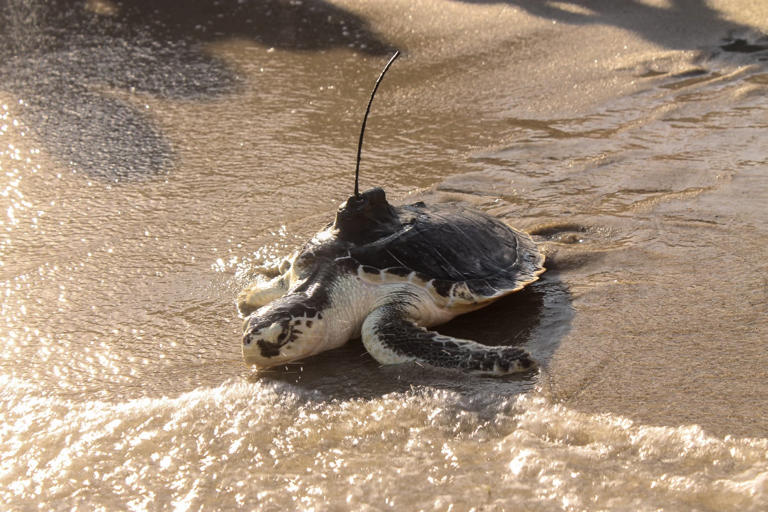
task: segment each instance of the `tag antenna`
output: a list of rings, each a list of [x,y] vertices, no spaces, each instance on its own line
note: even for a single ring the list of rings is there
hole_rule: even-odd
[[[395,49],[395,52],[387,63],[376,81],[368,103],[361,127],[357,153],[357,162],[355,176],[354,194],[356,198],[360,197],[358,184],[359,182],[359,173],[363,138],[367,120],[373,99],[381,81],[387,71],[399,55],[400,51]]]

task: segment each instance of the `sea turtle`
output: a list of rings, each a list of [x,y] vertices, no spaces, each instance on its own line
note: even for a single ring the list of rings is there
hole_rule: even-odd
[[[354,194],[338,208],[335,220],[280,265],[278,275],[268,282],[257,281],[244,289],[238,297],[238,309],[245,318],[242,352],[246,363],[265,368],[301,359],[339,346],[360,335],[367,351],[382,365],[409,362],[485,374],[498,375],[527,370],[536,365],[524,348],[505,346],[490,347],[475,342],[446,336],[426,329],[464,313],[478,309],[537,280],[543,269],[544,258],[529,236],[484,213],[458,205],[427,205],[421,201],[401,207],[389,204],[381,187],[358,193],[360,144]],[[376,82],[366,115],[381,78],[397,56],[396,52]]]

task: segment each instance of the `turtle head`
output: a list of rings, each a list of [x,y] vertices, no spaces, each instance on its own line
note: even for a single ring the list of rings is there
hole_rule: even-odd
[[[245,321],[243,339],[243,356],[246,363],[265,368],[286,363],[307,357],[325,349],[325,330],[322,314],[306,303],[307,296],[289,295],[255,311]]]
[[[351,196],[339,207],[333,227],[338,230],[338,235],[340,239],[358,244],[362,244],[370,242],[398,231],[401,227],[396,209],[387,202],[384,190],[377,187],[356,196]]]

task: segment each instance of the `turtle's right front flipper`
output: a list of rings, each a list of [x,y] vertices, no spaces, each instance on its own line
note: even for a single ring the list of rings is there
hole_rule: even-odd
[[[243,317],[247,316],[252,312],[270,303],[286,294],[291,284],[291,270],[297,253],[293,253],[278,264],[273,264],[261,267],[260,272],[263,276],[271,278],[268,282],[261,279],[257,279],[244,288],[239,294],[237,298],[237,306],[238,310]]]
[[[536,367],[536,363],[523,348],[505,346],[491,347],[468,340],[455,338],[424,329],[410,319],[401,305],[387,304],[376,309],[367,317],[362,326],[362,341],[368,352],[381,364],[396,364],[410,362],[444,368],[452,368],[474,373],[499,376],[512,373],[528,371]]]
[[[238,294],[237,301],[237,306],[238,310],[243,316],[247,316],[252,312],[265,305],[285,295],[288,290],[288,275],[280,275],[267,282],[257,280],[251,283]]]

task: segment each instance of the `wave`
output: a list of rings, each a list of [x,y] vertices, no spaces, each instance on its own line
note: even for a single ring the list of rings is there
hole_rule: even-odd
[[[551,401],[539,390],[513,398],[461,394],[452,391],[418,388],[373,399],[318,400],[310,393],[284,383],[252,383],[234,380],[212,389],[199,389],[174,398],[140,399],[120,403],[63,401],[43,396],[33,385],[4,377],[0,402],[6,420],[0,430],[0,497],[15,510],[42,504],[58,509],[85,507],[114,509],[265,508],[276,507],[330,509],[342,506],[358,509],[393,508],[443,510],[449,507],[508,510],[764,510],[768,504],[768,439],[711,436],[695,425],[672,427],[641,425],[619,415],[582,413]]]

